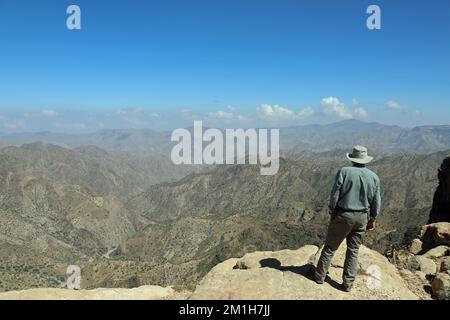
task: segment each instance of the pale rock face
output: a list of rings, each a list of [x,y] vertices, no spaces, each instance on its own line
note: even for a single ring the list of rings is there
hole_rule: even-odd
[[[408,249],[409,249],[409,252],[415,255],[419,254],[423,249],[423,242],[419,239],[414,239],[411,243]]]
[[[417,256],[415,257],[420,267],[420,271],[421,271],[427,275],[432,275],[436,274],[437,268],[436,264],[432,259],[422,256]]]
[[[76,290],[49,288],[22,290],[24,291],[13,291],[4,293],[0,293],[0,300],[158,300],[181,299],[186,298],[186,293],[178,293],[169,287],[165,288],[157,286],[143,286],[138,288],[126,289],[115,288],[111,289],[102,288],[91,290]]]
[[[433,296],[438,299],[441,300],[446,300],[450,299],[450,275],[446,273],[439,273],[435,278],[432,283],[432,288]]]
[[[430,258],[440,258],[446,256],[450,252],[450,248],[449,247],[444,245],[440,245],[440,246],[434,248],[428,251],[424,254],[423,253],[423,257]]]
[[[341,282],[343,261],[345,256],[345,244],[337,252],[329,273],[329,278],[324,285],[319,285],[309,279],[307,275],[310,265],[318,259],[320,252],[316,246],[306,246],[296,250],[285,250],[277,252],[256,252],[246,255],[241,259],[230,259],[214,267],[198,286],[192,295],[190,299],[282,299],[297,300],[356,299],[419,299],[417,295],[410,291],[397,269],[382,255],[363,246],[361,247],[359,258],[360,270],[352,292],[348,293],[339,290],[338,286]],[[239,261],[245,261],[246,269],[234,268]]]
[[[427,275],[425,272],[421,271],[416,271],[412,274],[415,274],[419,279],[423,280],[425,284],[428,284]]]

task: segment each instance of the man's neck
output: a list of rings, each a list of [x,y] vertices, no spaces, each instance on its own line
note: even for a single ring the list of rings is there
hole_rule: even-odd
[[[359,168],[364,168],[367,166],[363,164],[361,164],[353,163],[353,166]]]

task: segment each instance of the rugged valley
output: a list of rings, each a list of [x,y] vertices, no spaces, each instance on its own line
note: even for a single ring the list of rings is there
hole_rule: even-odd
[[[83,273],[82,288],[115,287],[136,287],[144,285],[175,286],[191,290],[217,263],[255,251],[275,251],[285,249],[296,249],[304,245],[322,245],[327,223],[327,202],[329,191],[338,168],[343,162],[337,159],[337,149],[330,158],[323,157],[323,161],[281,159],[280,172],[275,176],[261,176],[256,166],[241,165],[204,168],[175,167],[162,156],[129,153],[122,151],[105,151],[95,147],[83,147],[71,149],[40,143],[0,149],[0,216],[1,240],[0,290],[6,291],[39,287],[64,287],[67,265],[79,265]],[[393,250],[404,247],[418,232],[418,227],[426,222],[437,183],[437,168],[449,152],[440,152],[429,155],[404,155],[380,157],[371,167],[379,174],[383,184],[383,210],[378,230],[367,238],[366,244],[383,254],[392,255]]]
[[[84,147],[71,150],[57,146],[40,143],[34,143],[17,147],[6,147],[0,150],[0,240],[1,244],[0,289],[5,290],[13,288],[34,287],[43,285],[58,286],[64,285],[66,267],[71,264],[83,265],[90,261],[96,261],[111,249],[135,234],[138,230],[148,224],[147,218],[132,214],[125,206],[126,199],[132,194],[141,192],[157,182],[176,180],[196,169],[189,167],[176,167],[160,155],[130,154],[122,152],[109,152],[93,147]]]

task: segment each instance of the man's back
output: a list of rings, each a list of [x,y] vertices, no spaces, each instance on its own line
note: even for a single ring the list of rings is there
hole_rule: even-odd
[[[355,146],[352,153],[349,153],[345,156],[353,163],[353,167],[344,167],[337,174],[335,183],[332,190],[330,200],[330,222],[324,246],[315,271],[312,278],[315,282],[320,284],[324,283],[332,259],[336,251],[345,238],[347,243],[347,248],[344,265],[342,289],[347,292],[351,290],[357,274],[358,266],[358,251],[363,241],[365,233],[369,230],[374,230],[375,226],[375,220],[379,213],[381,205],[380,188],[380,182],[378,176],[373,172],[365,167],[369,163],[374,159],[368,155],[367,148],[360,146]],[[370,212],[370,220],[368,215]]]
[[[355,166],[351,167],[344,167],[337,173],[336,181],[331,194],[330,204],[330,208],[334,210],[337,209],[344,211],[357,212],[370,212],[372,217],[376,217],[379,213],[381,203],[380,194],[380,180],[376,174],[364,166]]]

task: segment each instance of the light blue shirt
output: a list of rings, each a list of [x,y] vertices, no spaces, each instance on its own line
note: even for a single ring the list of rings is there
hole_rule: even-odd
[[[343,167],[338,173],[331,194],[329,207],[331,211],[341,210],[346,211],[351,211],[370,212],[370,216],[375,218],[379,215],[381,206],[380,185],[380,181],[377,175],[370,170],[364,167]]]

